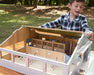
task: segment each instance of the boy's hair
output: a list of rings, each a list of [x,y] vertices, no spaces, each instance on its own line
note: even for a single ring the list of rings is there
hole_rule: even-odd
[[[69,0],[70,5],[71,4],[75,1],[77,2],[81,2],[85,3],[86,0]]]

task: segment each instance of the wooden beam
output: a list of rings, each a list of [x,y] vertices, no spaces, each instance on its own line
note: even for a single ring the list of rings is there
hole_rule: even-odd
[[[60,34],[65,37],[74,37],[77,38],[75,37],[80,38],[83,32],[79,31],[81,32],[77,31],[73,31],[65,30],[57,29],[45,28],[41,28],[30,26],[24,26],[22,27],[32,28],[30,29],[35,29],[35,30],[44,32],[53,33]]]

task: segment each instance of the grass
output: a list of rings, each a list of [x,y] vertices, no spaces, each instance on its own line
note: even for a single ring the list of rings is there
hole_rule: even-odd
[[[14,5],[10,5],[9,7],[9,5],[5,5],[1,4],[0,7],[0,43],[3,42],[7,37],[8,39],[8,36],[12,34],[12,32],[23,25],[27,25],[36,26],[42,25],[44,23],[53,19],[54,18],[46,18],[38,17],[37,15],[35,16],[36,15],[31,15],[31,16],[27,14],[25,14],[25,12],[24,8],[15,7]]]
[[[42,10],[38,10],[38,12],[34,11],[32,12],[31,13],[32,9],[31,10],[27,10],[23,5],[22,7],[8,4],[0,4],[0,43],[1,43],[12,34],[13,30],[14,32],[15,30],[23,25],[26,25],[37,26],[41,25],[45,23],[53,20],[60,16],[59,14],[54,15],[50,14],[52,15],[46,15],[45,13],[50,11],[51,10],[53,9],[45,10],[46,11]],[[88,17],[88,23],[89,25],[92,29],[94,32],[94,18],[90,18],[90,20]],[[93,50],[94,50],[93,46],[92,49]],[[59,9],[60,11],[60,8]]]

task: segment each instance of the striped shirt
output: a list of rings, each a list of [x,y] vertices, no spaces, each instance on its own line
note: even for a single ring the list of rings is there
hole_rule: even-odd
[[[66,14],[61,16],[55,20],[45,24],[41,25],[41,27],[46,28],[54,28],[61,27],[61,29],[67,30],[80,31],[86,32],[91,31],[92,31],[90,27],[88,26],[87,19],[85,18],[86,17],[80,14],[73,19],[74,20],[70,22],[69,16],[69,12]]]

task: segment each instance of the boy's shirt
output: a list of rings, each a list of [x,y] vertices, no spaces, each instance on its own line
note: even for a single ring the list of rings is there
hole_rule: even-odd
[[[86,16],[84,16],[80,14],[74,18],[74,19],[71,23],[69,17],[69,11],[67,14],[63,15],[55,20],[51,22],[41,25],[41,27],[46,28],[56,28],[60,26],[61,26],[61,29],[67,30],[80,31],[86,32],[91,31],[91,28],[88,26],[87,21],[85,17]]]

